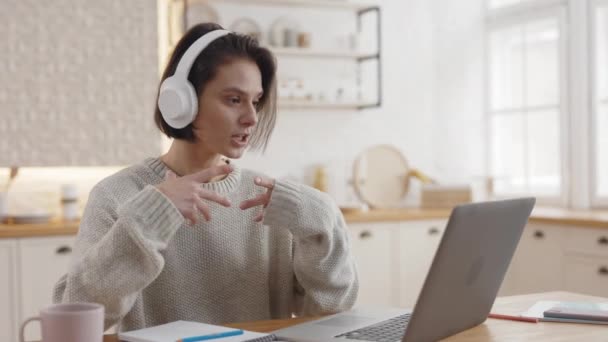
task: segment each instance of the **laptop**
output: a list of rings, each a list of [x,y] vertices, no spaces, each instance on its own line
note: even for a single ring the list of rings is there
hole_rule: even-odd
[[[277,337],[291,341],[309,342],[334,341],[415,342],[436,341],[483,323],[490,311],[535,202],[534,198],[517,199],[459,205],[453,209],[433,261],[413,310],[398,308],[359,308],[275,331]]]

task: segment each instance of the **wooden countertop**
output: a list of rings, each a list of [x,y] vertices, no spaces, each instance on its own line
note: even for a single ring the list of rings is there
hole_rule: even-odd
[[[600,211],[581,211],[556,208],[550,208],[538,207],[533,212],[529,222],[548,224],[578,226],[576,227],[604,228],[608,229],[608,210]],[[448,219],[450,210],[434,209],[412,209],[379,209],[362,212],[347,212],[343,214],[348,223],[403,221],[437,219]],[[46,236],[65,235],[75,235],[78,229],[79,221],[67,222],[56,220],[48,223],[28,224],[14,224],[8,223],[0,224],[0,238],[12,238]]]
[[[66,235],[75,235],[78,230],[79,221],[66,222],[58,220],[56,220],[46,223],[17,224],[7,223],[0,224],[0,238],[12,238],[35,237],[49,236]]]
[[[346,222],[350,223],[371,222],[410,221],[417,220],[442,219],[447,219],[450,214],[450,210],[440,209],[428,209],[406,208],[397,208],[393,209],[374,209],[367,211],[348,211],[343,213],[345,218]]]
[[[538,207],[534,209],[530,218],[530,222],[535,223],[566,225],[586,227],[604,228],[608,228],[608,210],[576,210],[546,207]],[[400,209],[377,209],[368,211],[350,212],[345,212],[344,216],[347,222],[351,223],[419,220],[434,219],[448,219],[451,210],[441,209],[420,209],[414,208]]]
[[[555,342],[578,341],[606,341],[607,334],[605,326],[589,324],[555,323],[549,322],[529,323],[489,318],[479,325],[442,340],[446,342],[459,342],[463,341],[472,342],[533,341],[550,341]],[[507,314],[518,314],[527,309],[539,300],[577,301],[605,302],[608,298],[595,297],[565,292],[549,292],[543,293],[497,298],[491,312]],[[226,324],[230,327],[266,333],[313,319],[309,317],[304,318],[284,319]],[[103,342],[118,342],[117,335],[105,335]]]
[[[608,228],[608,210],[596,210],[592,211],[588,210],[569,210],[558,208],[540,207],[534,209],[529,222],[540,223],[580,226],[594,228]]]

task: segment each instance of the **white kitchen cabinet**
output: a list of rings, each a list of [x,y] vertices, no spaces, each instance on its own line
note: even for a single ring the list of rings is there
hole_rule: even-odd
[[[75,240],[73,236],[64,236],[60,237],[30,238],[19,239],[19,260],[21,295],[20,322],[28,317],[38,315],[40,310],[52,303],[52,293],[55,284],[63,274],[67,272]],[[26,330],[26,340],[40,340],[40,329],[39,324],[29,324]]]
[[[563,240],[564,228],[556,226],[551,226],[540,224],[528,224],[523,233],[508,270],[499,293],[500,296],[550,291],[563,290],[563,279],[564,265],[562,244]]]
[[[399,261],[398,266],[399,282],[397,292],[399,300],[399,306],[410,308],[414,306],[434,257],[436,251],[443,234],[447,221],[445,220],[422,220],[420,221],[406,221],[399,223],[399,242],[396,247],[397,248]]]
[[[603,256],[608,258],[608,229],[604,229],[577,227],[571,227],[574,229],[567,229],[565,234],[564,247],[566,252],[570,254],[576,254],[596,256],[600,257]]]
[[[446,220],[422,220],[418,221],[382,222],[349,224],[353,253],[358,266],[360,286],[357,305],[377,305],[395,307],[409,307],[413,306],[424,281],[445,227]]]
[[[16,260],[17,248],[16,240],[9,239],[5,240],[0,240],[0,341],[17,341],[17,319],[18,315],[17,308],[18,289],[17,282],[17,264]]]
[[[608,230],[604,229],[576,227],[568,230],[566,233],[566,238],[564,242],[565,248],[565,268],[564,272],[565,290],[593,295],[608,297]]]
[[[351,245],[353,255],[357,264],[359,280],[359,292],[356,306],[394,306],[396,305],[392,287],[397,281],[394,270],[396,269],[394,252],[390,247],[393,240],[393,235],[397,233],[395,225],[388,223],[358,223],[349,225]]]
[[[608,297],[608,229],[594,229],[572,226],[531,223],[525,228],[498,295],[500,296],[563,290]],[[361,285],[358,304],[371,304],[406,307],[413,307],[422,287],[444,231],[447,220],[420,220],[416,221],[360,223],[350,225],[351,230],[354,255],[359,267],[359,274]]]
[[[586,257],[574,255],[569,255],[566,259],[564,276],[565,280],[565,290],[585,294],[606,297],[608,297],[608,258],[604,257]]]

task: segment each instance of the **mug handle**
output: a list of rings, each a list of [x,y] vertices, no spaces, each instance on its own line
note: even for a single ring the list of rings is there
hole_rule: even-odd
[[[31,317],[29,318],[21,324],[20,331],[20,342],[25,342],[24,334],[26,325],[30,322],[37,320],[37,321],[41,322],[41,317],[39,316],[35,316],[37,317]]]

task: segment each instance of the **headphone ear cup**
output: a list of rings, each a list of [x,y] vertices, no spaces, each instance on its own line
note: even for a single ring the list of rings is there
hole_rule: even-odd
[[[196,116],[198,112],[198,96],[194,87],[189,81],[186,81],[184,85],[186,90],[185,91],[187,92],[190,99],[189,104],[190,102],[190,110],[188,114],[189,116],[188,123],[185,125],[192,123],[196,117]]]
[[[193,86],[186,80],[175,76],[171,76],[162,82],[159,93],[158,106],[163,118],[168,125],[174,128],[179,129],[183,128],[193,121],[198,110],[198,103],[196,93]]]

